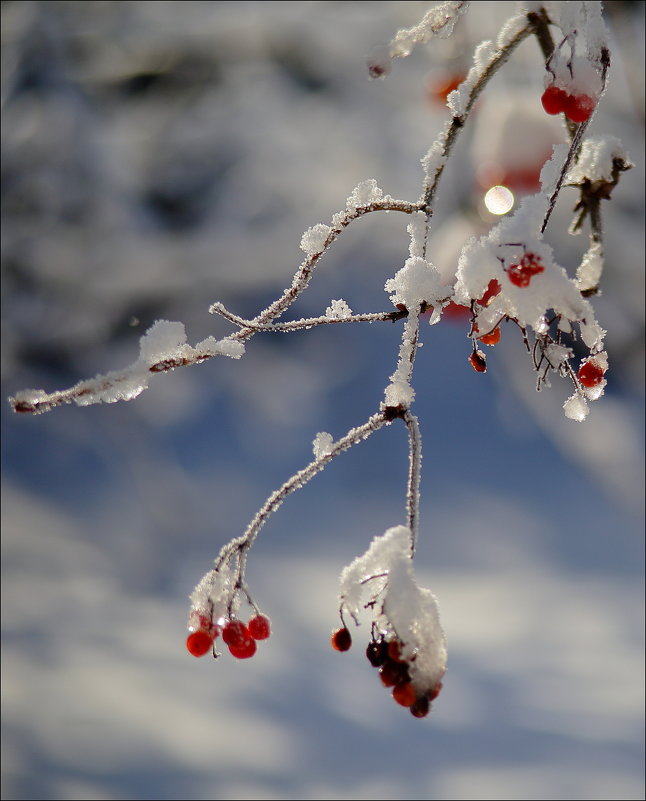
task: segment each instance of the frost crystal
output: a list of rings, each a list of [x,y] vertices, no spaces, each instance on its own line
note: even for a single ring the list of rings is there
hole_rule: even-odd
[[[360,207],[368,206],[373,203],[380,202],[383,198],[383,191],[379,188],[375,179],[369,179],[359,183],[355,188],[347,199],[346,204],[347,209],[352,211]]]
[[[140,360],[149,365],[165,360],[184,356],[187,348],[186,342],[187,338],[184,325],[179,322],[173,322],[162,320],[157,320],[140,340]]]
[[[596,288],[598,286],[603,268],[603,249],[600,242],[593,242],[589,249],[585,254],[578,268],[576,277],[577,285],[580,291],[584,291]]]
[[[577,393],[572,396],[564,403],[563,408],[567,418],[580,422],[585,420],[589,412],[589,408],[585,398]]]
[[[345,300],[341,299],[331,300],[331,305],[326,308],[325,317],[336,319],[346,319],[352,317],[352,310]]]
[[[574,185],[581,185],[587,180],[594,185],[598,182],[612,182],[615,158],[629,165],[630,160],[620,140],[613,136],[600,137],[587,139],[583,144],[577,162],[570,170],[567,177],[567,183]]]
[[[325,244],[332,230],[331,227],[325,224],[320,223],[311,227],[305,231],[302,237],[300,245],[301,249],[309,256],[321,253],[325,249]]]
[[[407,309],[412,310],[419,308],[423,303],[427,306],[440,306],[447,301],[451,294],[451,288],[443,284],[438,270],[432,263],[419,256],[413,256],[406,260],[405,264],[395,275],[385,283],[385,290],[392,293],[389,297],[394,304],[403,304]]]
[[[313,452],[316,459],[320,459],[332,452],[333,438],[328,432],[319,432],[316,436],[313,442]]]

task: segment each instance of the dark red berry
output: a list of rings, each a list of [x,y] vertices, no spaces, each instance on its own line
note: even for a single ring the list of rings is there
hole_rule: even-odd
[[[230,646],[238,647],[252,639],[250,634],[245,624],[238,620],[232,620],[227,622],[222,632],[222,638],[225,643]]]
[[[207,631],[202,629],[200,629],[188,635],[186,642],[186,646],[189,653],[196,657],[201,657],[210,651],[213,643],[213,635]]]
[[[402,662],[397,662],[388,658],[379,670],[380,678],[384,686],[389,687],[393,687],[411,680],[410,677],[407,664]]]
[[[425,696],[420,696],[410,707],[410,711],[413,716],[418,718],[422,718],[427,716],[430,710],[430,704],[429,699]]]
[[[587,388],[591,388],[596,386],[602,382],[604,373],[603,369],[593,362],[589,361],[584,361],[579,368],[577,376],[582,385]]]
[[[411,682],[409,681],[397,685],[392,692],[393,697],[396,702],[402,706],[411,708],[417,699],[417,694]]]
[[[553,115],[559,114],[565,110],[569,95],[564,90],[552,85],[546,88],[541,98],[541,101],[544,109],[548,114]]]
[[[588,95],[583,94],[581,95],[568,95],[564,110],[566,115],[572,122],[579,123],[586,121],[591,115],[596,105],[595,99]]]
[[[368,659],[373,667],[380,667],[386,661],[388,654],[388,645],[384,640],[377,642],[371,642],[366,649],[366,655]]]
[[[271,631],[270,622],[269,618],[263,615],[257,615],[249,620],[247,627],[250,636],[255,640],[263,640],[269,638]]]
[[[332,647],[336,650],[342,652],[348,651],[352,644],[352,638],[348,629],[344,627],[337,630],[332,634],[331,641]]]
[[[469,358],[469,362],[475,371],[483,373],[486,372],[486,356],[482,351],[478,350],[471,353]]]
[[[228,647],[231,654],[238,659],[244,659],[252,657],[256,652],[257,648],[256,641],[249,637],[247,640],[235,644],[229,644]]]

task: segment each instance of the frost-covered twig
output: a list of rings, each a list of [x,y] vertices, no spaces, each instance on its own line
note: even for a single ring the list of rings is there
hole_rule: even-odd
[[[394,322],[408,315],[408,311],[397,311],[357,314],[349,313],[345,316],[334,316],[330,307],[331,314],[312,318],[302,318],[294,321],[275,323],[258,323],[239,317],[228,310],[223,304],[216,302],[208,309],[212,313],[216,313],[241,328],[248,328],[255,331],[272,332],[288,332],[308,329],[320,325],[344,323],[387,321]]]

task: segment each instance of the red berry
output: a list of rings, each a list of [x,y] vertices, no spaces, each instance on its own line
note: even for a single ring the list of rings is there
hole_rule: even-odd
[[[211,649],[213,641],[213,635],[207,631],[200,629],[188,635],[186,642],[186,646],[189,653],[196,657],[200,657],[206,654]]]
[[[572,122],[579,123],[586,121],[591,115],[596,105],[596,101],[593,97],[583,94],[581,95],[568,95],[565,107],[565,111],[566,115]]]
[[[540,262],[540,257],[530,253],[525,253],[518,264],[513,264],[508,268],[507,273],[510,282],[516,286],[523,288],[529,286],[532,277],[543,272],[545,268]]]
[[[417,701],[417,694],[411,682],[410,681],[397,685],[394,689],[392,693],[394,700],[399,704],[405,707],[411,707]]]
[[[244,659],[252,657],[256,652],[257,648],[256,641],[249,637],[247,640],[235,644],[229,644],[228,647],[231,654],[238,659]]]
[[[240,620],[232,620],[227,622],[222,632],[222,638],[225,643],[230,646],[238,647],[252,639],[247,627]]]
[[[592,361],[584,361],[581,365],[578,371],[578,378],[583,387],[590,388],[597,386],[603,380],[604,370]]]
[[[501,336],[501,332],[499,327],[497,327],[491,331],[491,332],[480,337],[477,339],[487,345],[493,345],[497,344],[500,340]]]
[[[444,317],[450,319],[459,319],[469,317],[470,311],[468,307],[454,303],[452,300],[448,305],[444,307],[443,312]]]
[[[486,358],[485,354],[481,351],[478,350],[471,353],[469,357],[469,361],[474,370],[482,373],[486,372]]]
[[[352,644],[352,640],[351,635],[348,629],[344,627],[337,630],[332,634],[331,641],[332,647],[336,650],[342,652],[348,651]]]
[[[247,625],[248,631],[251,636],[254,640],[263,640],[269,638],[271,631],[269,618],[263,615],[258,615],[250,619]]]
[[[548,114],[553,115],[559,114],[565,110],[567,102],[569,96],[564,90],[552,85],[546,88],[541,98],[541,101],[544,109]]]
[[[494,297],[500,293],[502,288],[499,282],[495,279],[491,279],[486,290],[482,297],[477,300],[480,305],[485,307],[488,306],[491,301]]]
[[[393,640],[388,643],[388,658],[396,662],[404,662],[401,656],[401,644],[399,640]]]
[[[424,696],[419,698],[411,705],[410,710],[411,714],[415,717],[420,718],[427,716],[430,710],[430,706],[429,699]]]

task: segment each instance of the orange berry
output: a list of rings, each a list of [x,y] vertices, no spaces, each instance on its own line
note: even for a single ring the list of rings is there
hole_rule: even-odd
[[[486,356],[482,351],[478,350],[471,353],[469,357],[469,361],[474,370],[482,373],[486,372]]]
[[[392,693],[394,700],[399,704],[405,707],[411,707],[417,701],[417,694],[411,682],[410,681],[397,685],[394,689]]]
[[[498,326],[491,331],[491,332],[480,337],[478,339],[484,344],[493,346],[499,342],[501,337],[501,332]]]

